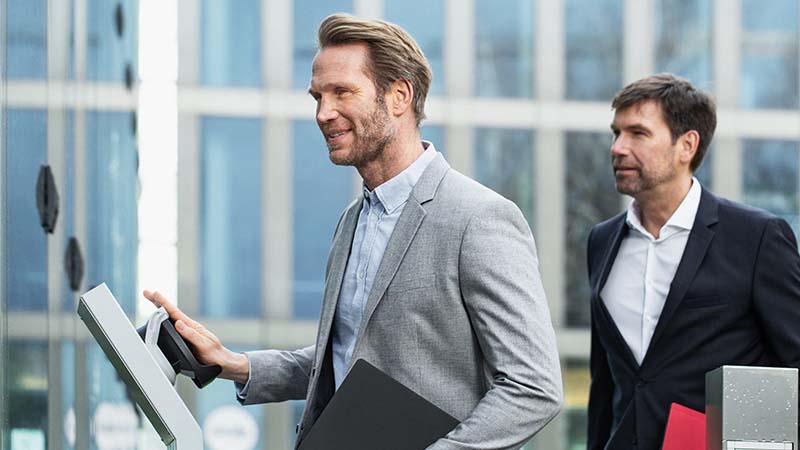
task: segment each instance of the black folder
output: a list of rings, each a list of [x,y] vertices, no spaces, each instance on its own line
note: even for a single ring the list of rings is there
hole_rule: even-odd
[[[299,450],[422,450],[449,432],[458,425],[459,421],[425,399],[364,360],[359,358],[310,431],[300,444]]]

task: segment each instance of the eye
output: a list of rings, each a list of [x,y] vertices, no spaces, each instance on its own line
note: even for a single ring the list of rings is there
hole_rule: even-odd
[[[339,87],[334,90],[334,93],[335,95],[340,97],[345,95],[350,92],[349,91],[349,90],[345,88]]]

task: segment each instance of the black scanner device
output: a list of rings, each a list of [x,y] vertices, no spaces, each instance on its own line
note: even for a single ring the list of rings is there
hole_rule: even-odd
[[[137,332],[154,357],[164,373],[174,385],[177,373],[190,377],[198,388],[203,388],[214,380],[221,372],[221,367],[217,365],[205,365],[200,363],[194,355],[194,346],[183,339],[176,329],[173,322],[163,308],[159,308],[149,319],[145,325],[137,329]]]

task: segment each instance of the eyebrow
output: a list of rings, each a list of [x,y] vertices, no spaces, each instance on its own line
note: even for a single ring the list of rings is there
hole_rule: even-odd
[[[640,123],[636,123],[619,127],[612,123],[610,126],[612,132],[617,133],[622,129],[629,131],[637,131],[645,133],[649,135],[652,134],[651,129]]]

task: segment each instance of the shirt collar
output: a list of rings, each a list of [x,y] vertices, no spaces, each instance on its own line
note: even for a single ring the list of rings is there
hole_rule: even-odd
[[[661,229],[660,238],[666,237],[664,232],[669,228],[687,230],[691,230],[693,226],[699,206],[702,190],[699,181],[693,176],[691,188],[677,209]],[[627,224],[632,228],[649,237],[650,235],[641,223],[638,206],[635,200],[628,205],[626,220]]]
[[[383,206],[387,213],[391,213],[401,206],[405,204],[413,188],[419,180],[426,168],[433,160],[436,156],[437,152],[433,144],[428,141],[422,141],[424,151],[410,166],[394,177],[378,186],[371,193],[364,184],[363,189],[363,195],[373,203],[375,196]]]

